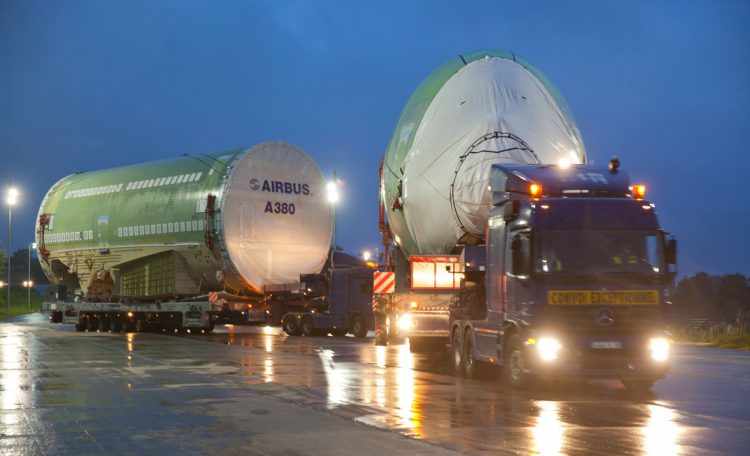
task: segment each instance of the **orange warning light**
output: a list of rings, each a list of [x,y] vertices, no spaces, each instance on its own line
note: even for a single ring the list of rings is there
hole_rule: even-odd
[[[646,195],[646,186],[643,184],[635,184],[631,186],[631,192],[633,197],[640,200],[640,199],[644,199]]]

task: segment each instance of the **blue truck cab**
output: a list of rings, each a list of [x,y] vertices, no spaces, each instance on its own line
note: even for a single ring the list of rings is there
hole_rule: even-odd
[[[372,301],[373,270],[365,267],[332,268],[321,274],[305,274],[300,276],[302,300],[304,305],[301,311],[289,312],[284,315],[281,322],[285,332],[290,335],[304,335],[308,336],[323,335],[330,333],[336,336],[343,336],[349,333],[361,338],[366,337],[368,331],[374,328]]]
[[[619,161],[612,160],[608,169],[585,165],[559,166],[535,165],[493,165],[491,172],[492,203],[484,245],[486,262],[483,268],[466,268],[461,289],[449,312],[451,359],[456,372],[470,376],[475,374],[478,361],[501,365],[506,379],[512,386],[523,387],[536,381],[565,377],[584,379],[618,378],[630,389],[648,389],[668,372],[670,342],[665,331],[665,316],[669,307],[668,289],[674,281],[676,262],[676,243],[659,225],[654,205],[645,199],[645,186],[631,183],[627,174],[619,170]]]

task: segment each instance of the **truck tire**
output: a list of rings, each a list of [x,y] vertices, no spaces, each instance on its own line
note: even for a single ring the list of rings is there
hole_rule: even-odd
[[[453,330],[451,338],[451,362],[454,374],[459,377],[463,375],[464,371],[464,359],[463,350],[458,328]]]
[[[303,335],[309,337],[316,336],[317,334],[312,318],[308,317],[303,317],[301,324],[301,330]]]
[[[87,315],[86,320],[86,330],[90,332],[92,332],[96,331],[98,326],[97,321],[97,319],[90,315]]]
[[[123,323],[120,317],[118,316],[113,319],[111,325],[113,334],[114,333],[118,333],[122,331],[123,329]]]
[[[124,330],[125,332],[130,333],[135,332],[135,322],[129,319],[124,322]]]
[[[533,387],[533,377],[525,371],[521,340],[518,335],[513,335],[508,340],[507,350],[503,350],[504,355],[503,370],[503,375],[507,384],[516,389],[527,389]]]
[[[294,315],[288,315],[283,318],[282,327],[285,333],[291,336],[297,336],[301,335],[301,326],[298,318]]]
[[[360,316],[355,316],[352,322],[352,332],[356,338],[366,338],[368,330],[366,324]]]
[[[470,330],[465,333],[462,352],[463,360],[464,377],[474,379],[478,378],[480,369],[479,362],[474,358],[473,349],[473,342],[472,333]]]
[[[335,337],[345,337],[348,332],[348,330],[344,329],[331,329],[329,332]]]

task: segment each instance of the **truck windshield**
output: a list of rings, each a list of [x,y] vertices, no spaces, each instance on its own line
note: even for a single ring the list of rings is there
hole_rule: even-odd
[[[580,231],[539,231],[536,236],[535,270],[540,273],[590,274],[602,273],[639,273],[658,274],[663,269],[663,241],[661,233],[650,231]]]

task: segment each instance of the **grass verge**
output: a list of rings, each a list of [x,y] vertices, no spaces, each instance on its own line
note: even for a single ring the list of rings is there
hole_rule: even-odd
[[[42,301],[41,296],[32,290],[30,297],[30,307],[28,304],[27,297],[27,290],[23,288],[13,288],[11,291],[11,304],[10,309],[8,309],[7,302],[7,289],[3,287],[0,291],[0,320],[3,320],[20,315],[39,311]]]

